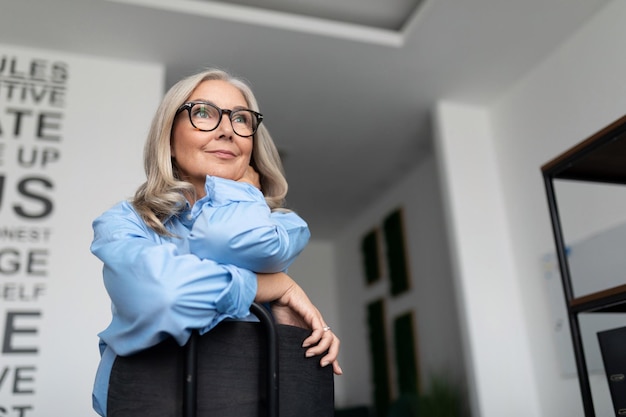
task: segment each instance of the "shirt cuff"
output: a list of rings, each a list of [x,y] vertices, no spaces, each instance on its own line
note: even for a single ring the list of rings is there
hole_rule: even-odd
[[[244,201],[248,201],[252,202],[257,201],[265,201],[264,197],[260,190],[250,184],[207,175],[207,179],[205,185],[206,194],[212,206],[219,206],[226,205],[232,202]]]
[[[216,308],[222,318],[243,318],[249,315],[249,309],[256,296],[257,288],[257,278],[256,273],[245,269],[227,266],[231,273],[232,281],[228,287],[223,291],[221,295],[216,301]]]

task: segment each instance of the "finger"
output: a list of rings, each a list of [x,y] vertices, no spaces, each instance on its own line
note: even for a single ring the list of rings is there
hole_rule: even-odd
[[[307,350],[306,355],[308,357],[310,357],[323,354],[327,351],[329,351],[338,339],[330,330],[326,330],[328,331],[321,330],[321,337],[318,342]],[[328,361],[331,362],[332,360]]]
[[[322,340],[324,335],[324,331],[321,329],[317,329],[312,332],[310,336],[306,338],[303,342],[302,347],[306,347],[305,348],[318,345]],[[306,355],[309,356],[314,356],[314,354],[310,354],[312,355]]]
[[[343,372],[338,362],[339,361],[334,361],[333,364],[333,370],[334,374],[338,375],[342,375],[343,373]]]
[[[333,336],[332,342],[326,354],[320,361],[320,366],[324,367],[332,363],[335,369],[335,363],[337,359],[339,351],[340,344],[340,340],[334,335]],[[341,369],[339,366],[339,370]]]
[[[313,346],[318,344],[326,334],[326,333],[330,333],[331,328],[322,322],[321,321],[319,327],[313,327],[313,331],[311,335],[303,341],[303,347],[308,347]],[[309,355],[312,356],[314,355]]]
[[[306,338],[303,342],[302,347],[308,347],[313,346],[318,344],[324,335],[324,329],[326,328],[330,329],[324,322],[320,320],[314,319],[315,323],[311,323],[311,327],[313,330],[310,336]]]

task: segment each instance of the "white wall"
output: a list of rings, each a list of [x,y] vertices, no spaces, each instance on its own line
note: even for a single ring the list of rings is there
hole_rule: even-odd
[[[563,377],[557,372],[553,334],[547,325],[544,286],[541,282],[538,261],[543,252],[554,249],[545,196],[540,175],[539,166],[626,113],[626,57],[617,51],[624,49],[626,32],[623,22],[626,17],[626,2],[613,1],[556,52],[552,57],[507,94],[494,109],[494,129],[499,140],[496,145],[505,192],[505,203],[511,219],[510,225],[517,268],[523,276],[536,278],[521,280],[522,295],[532,340],[538,341],[532,345],[535,371],[542,377],[537,380],[544,416],[583,415],[577,379]],[[570,229],[573,239],[590,230],[600,229],[625,219],[624,200],[615,205],[610,199],[577,199],[575,212],[584,213],[584,218],[578,218],[579,230]],[[607,392],[601,392],[603,375],[592,375],[594,386],[601,390],[595,396],[596,415],[611,415]],[[593,213],[606,206],[613,206],[618,210],[608,216],[593,217]],[[569,225],[576,226],[576,221],[569,221]]]
[[[9,337],[11,349],[0,350],[0,415],[9,417],[50,415],[79,416],[95,415],[91,408],[91,390],[99,357],[97,333],[105,328],[110,319],[110,303],[102,284],[101,263],[88,251],[92,238],[91,221],[114,203],[131,195],[142,179],[142,148],[150,121],[163,92],[163,67],[158,65],[72,55],[56,51],[36,50],[0,45],[0,59],[16,64],[5,64],[0,75],[0,176],[5,178],[0,209],[0,229],[15,232],[2,234],[0,240],[0,338]],[[47,214],[38,218],[26,218],[14,210],[15,205],[25,206],[31,213],[42,212],[43,202],[17,190],[22,178],[45,178],[50,185],[45,187],[36,181],[27,189],[51,202],[53,209]],[[35,120],[42,111],[60,115],[47,122],[48,139],[38,138]],[[32,166],[19,157],[20,148],[55,156],[45,164],[39,157]],[[30,274],[25,266],[27,255],[32,249],[41,254],[34,265],[39,275]],[[15,135],[14,109],[30,112],[31,116],[24,116],[19,134]],[[54,86],[63,91],[63,100],[50,102],[49,94]],[[15,313],[32,312],[36,315],[24,316],[11,324],[7,318]],[[60,79],[53,75],[60,67],[67,77]],[[17,259],[22,266],[12,273],[12,265]],[[7,81],[16,86],[10,96]],[[25,230],[27,238],[19,237],[18,230]],[[18,259],[6,250],[19,252]],[[32,233],[46,229],[46,235]],[[36,288],[44,289],[35,298]],[[25,349],[35,352],[18,352]]]
[[[343,385],[341,396],[337,400],[338,406],[372,405],[372,382],[368,333],[366,319],[366,307],[368,303],[382,297],[386,299],[387,332],[392,328],[392,322],[396,315],[409,311],[414,311],[417,356],[421,382],[427,389],[431,373],[450,377],[454,383],[464,383],[464,369],[456,304],[454,297],[436,165],[433,155],[429,155],[406,177],[391,190],[377,190],[380,196],[377,203],[355,216],[355,220],[346,227],[335,242],[335,257],[342,344],[341,362],[344,372],[340,379]],[[386,270],[380,281],[370,286],[366,286],[360,250],[361,238],[374,227],[381,226],[383,218],[399,207],[404,210],[404,221],[411,286],[408,292],[395,297],[389,296],[389,283]],[[394,367],[394,357],[389,357],[389,364],[393,396],[397,395]],[[389,355],[393,355],[393,348],[388,346]],[[388,341],[393,336],[388,333]]]
[[[289,274],[304,290],[311,300],[320,311],[327,323],[337,335],[343,335],[342,322],[339,316],[339,296],[337,290],[336,270],[334,244],[327,241],[311,241],[302,253],[289,268]],[[341,377],[335,377],[335,395],[339,403],[345,395],[345,380]]]
[[[474,250],[479,243],[506,264],[507,288],[498,283],[499,292],[479,294],[475,291],[465,295],[468,306],[484,303],[494,309],[469,318],[470,340],[488,336],[483,322],[496,314],[515,325],[491,337],[495,342],[510,338],[520,344],[513,348],[523,356],[515,362],[501,347],[472,343],[477,394],[482,416],[516,415],[516,407],[521,407],[520,415],[554,417],[583,415],[577,378],[563,376],[558,357],[564,354],[555,343],[549,303],[555,301],[548,296],[542,269],[542,256],[555,248],[540,169],[542,165],[624,114],[626,107],[626,57],[623,52],[626,36],[626,2],[613,0],[548,59],[503,95],[500,101],[487,110],[447,104],[439,114],[443,129],[467,128],[466,133],[458,135],[458,141],[442,145],[451,147],[444,155],[448,180],[453,184],[467,184],[473,186],[474,198],[464,189],[449,190],[453,213],[466,217],[475,212],[483,221],[479,231],[488,239],[476,239],[477,233],[465,234],[464,226],[471,230],[470,219],[464,218],[453,224],[461,281],[468,287],[474,284],[471,276],[493,276],[493,263],[487,259],[467,265],[462,252]],[[463,158],[448,155],[464,144],[461,135],[483,143],[486,135],[493,146],[492,150],[482,149],[473,169],[463,169]],[[586,216],[573,216],[573,223],[588,223],[603,201],[587,199],[578,201],[577,209]],[[492,381],[483,380],[479,375],[494,366],[501,366],[510,371],[499,387]],[[591,228],[601,228],[624,220],[623,199],[620,211],[615,209],[613,215],[623,217],[607,219]],[[503,395],[516,399],[507,413],[497,412]],[[496,231],[481,210],[494,210],[500,230]],[[596,405],[597,416],[611,415],[610,404],[603,402]],[[599,388],[594,392],[600,399],[609,400],[606,392]],[[503,382],[521,376],[523,382],[512,385]],[[495,303],[493,297],[506,297],[507,305]],[[586,233],[575,229],[573,235],[579,237]],[[594,374],[592,383],[605,377]],[[506,393],[517,389],[517,394]]]

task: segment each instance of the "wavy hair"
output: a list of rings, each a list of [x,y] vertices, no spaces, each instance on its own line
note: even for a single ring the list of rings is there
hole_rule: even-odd
[[[189,98],[198,85],[207,80],[220,80],[228,82],[241,91],[249,108],[258,112],[258,104],[251,89],[245,81],[219,69],[209,69],[181,80],[171,87],[165,95],[152,121],[144,149],[144,168],[147,179],[137,190],[132,201],[133,206],[148,226],[160,235],[170,235],[163,223],[169,217],[176,214],[185,207],[186,195],[195,196],[195,190],[191,183],[183,181],[171,155],[171,133],[178,108]],[[288,187],[281,160],[275,145],[265,125],[261,124],[254,136],[251,164],[259,174],[261,189],[267,203],[271,210],[283,210]]]

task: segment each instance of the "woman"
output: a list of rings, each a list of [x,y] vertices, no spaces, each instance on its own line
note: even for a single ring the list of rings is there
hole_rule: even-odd
[[[106,416],[110,373],[116,358],[136,353],[172,338],[182,347],[195,328],[203,335],[224,320],[248,320],[251,302],[270,303],[277,323],[309,328],[312,332],[303,342],[308,357],[321,355],[320,366],[332,366],[335,374],[342,374],[337,358],[340,343],[304,292],[284,271],[309,241],[307,224],[293,212],[283,208],[287,187],[278,153],[258,111],[258,105],[249,87],[243,82],[222,71],[212,69],[181,80],[168,91],[154,117],[145,147],[144,164],[147,180],[137,191],[132,201],[121,202],[94,221],[94,237],[91,250],[104,264],[103,273],[105,286],[111,298],[113,317],[110,325],[100,334],[101,358],[94,389],[94,407],[99,414]]]

